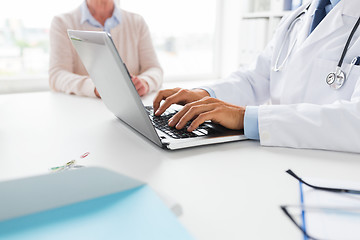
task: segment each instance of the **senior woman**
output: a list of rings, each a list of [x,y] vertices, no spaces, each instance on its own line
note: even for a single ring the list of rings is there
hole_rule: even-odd
[[[110,33],[121,57],[127,66],[129,71],[132,76],[132,80],[140,96],[144,95],[159,88],[162,82],[163,77],[163,73],[159,63],[153,46],[148,28],[143,18],[137,14],[131,13],[118,8],[115,4],[113,0],[86,0],[76,9],[71,12],[55,16],[51,24],[50,35],[50,55],[49,74],[50,88],[56,91],[85,96],[100,97],[94,85],[80,59],[72,45],[67,35],[67,29],[94,31],[105,31]]]

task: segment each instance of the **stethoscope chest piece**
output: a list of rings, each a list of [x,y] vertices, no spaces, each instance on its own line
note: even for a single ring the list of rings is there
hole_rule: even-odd
[[[359,17],[350,34],[348,38],[344,48],[340,59],[335,72],[332,72],[327,75],[326,80],[327,84],[333,89],[338,89],[342,87],[346,79],[345,73],[341,70],[342,64],[348,49],[351,41],[355,32],[357,29],[360,23],[360,17]],[[351,63],[351,67],[357,62],[358,58],[356,56]],[[351,69],[351,68],[350,68],[348,75],[348,77]]]
[[[336,72],[332,72],[327,75],[326,80],[327,84],[332,88],[334,89],[338,89],[342,87],[345,81],[345,75],[343,71],[339,68],[337,68]]]

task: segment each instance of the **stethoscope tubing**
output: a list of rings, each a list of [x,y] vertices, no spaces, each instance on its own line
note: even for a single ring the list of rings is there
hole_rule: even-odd
[[[344,60],[348,50],[350,44],[352,40],[354,35],[358,28],[360,24],[360,16],[352,29],[344,47],[335,72],[329,74],[327,78],[327,83],[332,87],[335,89],[339,89],[343,84],[346,78],[344,73],[341,69]],[[282,69],[290,56],[291,53],[297,41],[297,38],[295,39],[283,61],[279,66],[279,61],[284,49],[285,44],[288,39],[291,32],[297,22],[302,20],[300,17],[308,12],[309,7],[310,8],[311,4],[311,2],[301,13],[297,15],[291,23],[288,28],[276,59],[274,64],[273,71],[278,72]],[[333,75],[333,81],[328,81],[329,75]],[[342,81],[334,81],[340,79]]]
[[[281,46],[273,68],[273,71],[277,72],[281,70],[289,57],[291,53],[293,48],[294,48],[297,41],[297,37],[291,46],[290,49],[284,59],[282,63],[279,66],[279,62],[281,54],[283,51],[285,44],[287,38],[288,40],[291,31],[293,27],[297,22],[302,20],[298,18],[296,18],[291,24],[288,29],[285,36],[285,40]]]
[[[291,54],[294,47],[295,47],[297,41],[297,37],[291,46],[282,63],[279,66],[279,61],[284,49],[285,44],[291,32],[297,22],[302,20],[300,17],[305,14],[306,14],[311,4],[311,2],[303,11],[296,16],[289,26],[286,33],[278,54],[274,64],[273,71],[277,72],[281,71]]]
[[[337,66],[341,68],[342,64],[347,52],[351,41],[353,37],[353,36],[358,28],[360,23],[360,17],[359,17],[350,34],[348,38],[345,46],[342,53],[341,57]]]

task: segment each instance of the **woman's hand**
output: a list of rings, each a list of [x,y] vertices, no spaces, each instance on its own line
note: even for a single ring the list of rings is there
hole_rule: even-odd
[[[94,92],[96,96],[96,97],[101,98],[100,94],[99,93],[95,87]]]
[[[136,76],[132,76],[131,78],[136,89],[139,95],[142,96],[146,95],[149,91],[149,87],[148,83],[144,80],[140,78],[139,78]]]

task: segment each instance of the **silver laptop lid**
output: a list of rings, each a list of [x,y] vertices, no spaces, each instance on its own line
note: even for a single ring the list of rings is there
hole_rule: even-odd
[[[151,121],[133,84],[127,69],[120,56],[109,34],[105,32],[88,31],[68,30],[68,34],[76,50],[102,98],[104,103],[113,114],[143,135],[161,147],[162,144]]]

